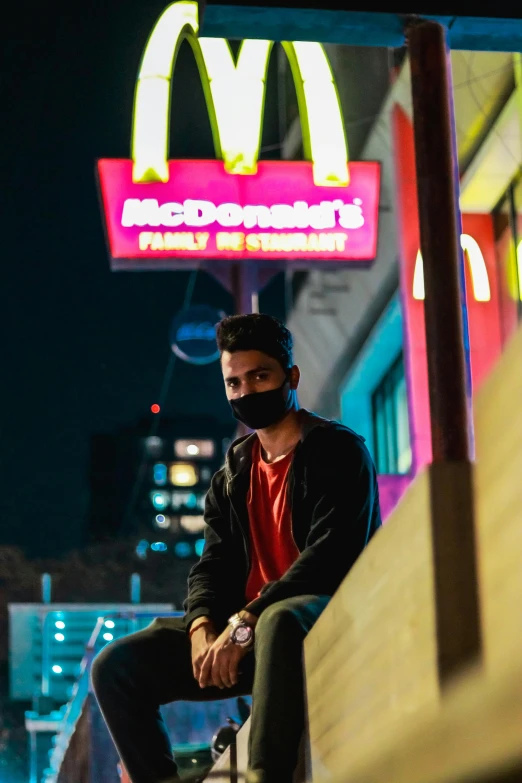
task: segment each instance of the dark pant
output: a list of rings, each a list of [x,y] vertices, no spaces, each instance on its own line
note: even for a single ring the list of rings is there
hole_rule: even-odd
[[[215,687],[200,688],[192,673],[190,642],[179,618],[156,619],[148,628],[108,644],[93,661],[92,682],[100,707],[123,763],[133,783],[162,783],[177,779],[177,768],[172,755],[171,744],[159,709],[160,705],[175,701],[207,701],[253,693],[250,737],[249,768],[258,771],[270,783],[290,783],[297,761],[298,749],[304,725],[305,704],[302,656],[304,638],[328,603],[329,597],[308,595],[283,600],[268,607],[261,615],[256,627],[255,650],[242,660],[239,681],[233,688],[221,690]]]

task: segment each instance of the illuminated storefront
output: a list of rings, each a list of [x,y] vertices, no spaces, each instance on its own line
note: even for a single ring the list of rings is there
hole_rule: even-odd
[[[318,284],[312,278],[306,285],[290,319],[290,327],[298,335],[297,356],[305,378],[311,375],[314,382],[302,393],[302,404],[338,418],[365,436],[377,466],[384,515],[388,514],[418,471],[432,459],[424,314],[424,285],[418,221],[413,129],[407,99],[410,84],[393,86],[362,157],[382,160],[382,200],[392,205],[391,216],[381,215],[378,241],[379,253],[365,281],[357,272],[350,275],[347,295],[337,297],[337,316],[324,315],[314,318],[305,312],[307,290]],[[462,133],[462,148],[468,143],[466,164],[461,186],[462,231],[461,242],[465,263],[471,380],[474,393],[480,388],[509,339],[520,324],[522,303],[522,186],[519,169],[522,162],[521,125],[516,89],[490,122],[479,144]],[[512,55],[484,55],[484,71],[488,77],[497,70],[509,80]],[[320,371],[306,356],[310,345],[323,359]],[[505,85],[496,84],[498,97],[507,91]],[[331,360],[321,342],[333,347]],[[344,343],[339,338],[340,325],[347,337]],[[376,313],[371,322],[368,315],[374,306]],[[457,115],[461,95],[456,91]],[[497,96],[487,96],[490,107]],[[374,303],[381,298],[380,310]]]

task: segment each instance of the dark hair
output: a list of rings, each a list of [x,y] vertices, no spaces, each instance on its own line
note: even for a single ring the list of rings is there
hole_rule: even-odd
[[[221,354],[225,351],[232,353],[239,351],[258,350],[277,360],[285,371],[293,367],[293,339],[291,333],[281,321],[274,317],[264,314],[253,314],[226,316],[217,326],[217,344]]]

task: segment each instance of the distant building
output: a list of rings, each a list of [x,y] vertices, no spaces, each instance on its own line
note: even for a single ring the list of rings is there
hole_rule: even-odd
[[[94,434],[91,440],[89,468],[90,499],[88,537],[91,543],[122,537],[136,537],[136,553],[143,559],[153,552],[171,551],[179,558],[185,559],[200,556],[202,547],[204,500],[213,474],[222,466],[226,449],[234,433],[233,425],[226,427],[210,418],[174,418],[159,419],[157,426],[150,418],[110,433]]]

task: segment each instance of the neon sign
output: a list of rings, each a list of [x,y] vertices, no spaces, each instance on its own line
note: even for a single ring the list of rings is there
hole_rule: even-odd
[[[468,259],[470,267],[474,298],[478,302],[487,302],[491,300],[491,293],[487,269],[483,255],[478,244],[473,237],[468,234],[461,234],[461,247]],[[420,249],[416,258],[413,282],[413,297],[418,300],[425,300],[423,261]]]
[[[227,40],[196,38],[199,26],[197,2],[173,2],[160,16],[146,45],[137,80],[132,135],[132,160],[98,160],[98,171],[113,269],[177,268],[176,259],[188,267],[193,259],[234,260],[238,259],[368,261],[376,256],[380,165],[372,162],[348,162],[348,151],[335,81],[322,45],[312,42],[284,42],[297,92],[306,162],[258,161],[268,63],[273,41],[243,40],[236,64]],[[201,76],[213,134],[218,161],[168,161],[168,150],[171,79],[181,41],[187,39],[192,47]]]
[[[292,257],[337,260],[372,260],[376,255],[379,181],[379,163],[355,162],[350,165],[351,181],[348,187],[323,189],[314,185],[309,162],[259,162],[257,174],[246,177],[227,174],[221,161],[169,161],[169,182],[153,182],[146,184],[132,182],[132,162],[124,160],[100,160],[98,166],[113,268],[151,268],[147,259],[217,259],[229,260],[250,258],[280,260]]]
[[[147,43],[139,72],[135,96],[132,151],[133,159],[133,181],[138,182],[167,182],[169,178],[168,152],[170,102],[170,83],[179,46],[185,38],[193,49],[201,76],[213,133],[216,157],[224,159],[227,172],[238,174],[256,174],[261,134],[268,63],[273,42],[264,40],[246,40],[242,42],[236,64],[228,42],[224,39],[196,37],[199,28],[198,3],[184,1],[171,4],[160,16]],[[313,176],[315,185],[344,186],[348,184],[348,152],[338,95],[329,63],[322,45],[314,42],[284,42],[283,46],[290,62],[299,105],[305,157],[313,162]]]

